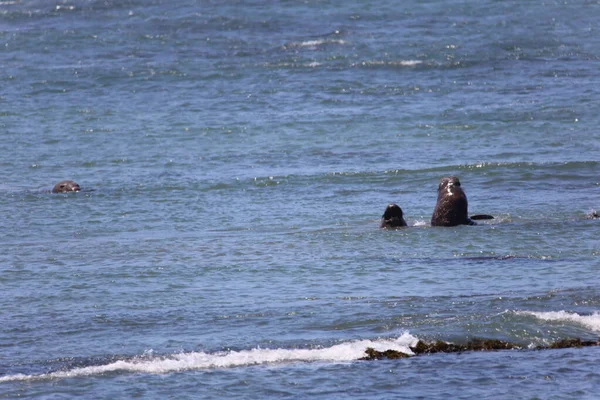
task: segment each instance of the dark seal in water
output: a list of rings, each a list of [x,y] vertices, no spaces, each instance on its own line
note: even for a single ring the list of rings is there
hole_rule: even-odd
[[[431,220],[431,226],[446,226],[448,227],[460,225],[475,225],[474,219],[480,220],[487,219],[493,219],[494,217],[490,215],[476,215],[470,218],[468,215],[468,204],[467,197],[462,188],[458,177],[445,177],[440,180],[438,188],[438,198]]]
[[[382,228],[388,228],[403,227],[408,226],[403,217],[403,212],[401,208],[397,204],[391,203],[386,208],[382,216],[381,225]]]
[[[77,192],[81,190],[79,184],[73,181],[69,180],[65,180],[56,184],[52,190],[53,193]]]

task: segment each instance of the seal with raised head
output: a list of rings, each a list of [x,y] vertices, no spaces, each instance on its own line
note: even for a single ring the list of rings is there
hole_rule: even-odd
[[[79,184],[71,180],[63,180],[55,185],[51,192],[56,193],[77,192],[81,191]]]
[[[401,208],[397,204],[391,203],[386,208],[382,216],[381,223],[381,228],[390,228],[403,227],[407,226],[407,224],[403,217],[403,212]]]
[[[431,226],[446,226],[448,227],[460,225],[473,225],[477,224],[472,219],[468,217],[468,203],[466,195],[462,189],[458,177],[445,177],[440,180],[438,188],[438,196],[431,220]]]

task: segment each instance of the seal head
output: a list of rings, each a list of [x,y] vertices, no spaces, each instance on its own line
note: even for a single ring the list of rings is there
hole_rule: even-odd
[[[53,193],[77,192],[81,190],[79,184],[73,181],[69,180],[65,180],[56,184],[52,190]]]
[[[431,222],[431,226],[448,226],[448,227],[460,225],[475,225],[475,222],[468,217],[468,203],[466,195],[462,189],[458,177],[445,177],[440,180],[438,188],[438,199],[432,215]]]
[[[382,228],[390,228],[403,227],[408,226],[403,217],[403,212],[401,208],[397,204],[391,203],[386,208],[382,216],[381,225]]]

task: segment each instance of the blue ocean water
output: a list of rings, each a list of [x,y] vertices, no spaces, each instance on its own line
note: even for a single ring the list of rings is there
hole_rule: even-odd
[[[564,338],[597,339],[600,331],[600,248],[597,236],[600,220],[590,217],[600,206],[600,141],[597,112],[600,98],[600,3],[593,1],[378,1],[167,1],[18,0],[0,2],[0,167],[1,250],[0,255],[0,398],[283,398],[596,398],[600,389],[599,348],[532,350]],[[522,344],[523,350],[419,356],[401,360],[361,361],[368,347],[410,352],[417,340],[462,343],[479,336]],[[440,177],[458,175],[467,194],[471,214],[492,214],[495,218],[475,226],[430,227]],[[409,228],[380,230],[380,216],[391,201],[403,207]],[[51,187],[62,179],[74,179],[84,188],[80,193],[52,194]]]

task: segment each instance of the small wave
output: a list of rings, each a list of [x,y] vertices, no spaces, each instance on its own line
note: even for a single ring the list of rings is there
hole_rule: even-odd
[[[314,61],[313,62],[299,63],[282,62],[280,63],[267,63],[263,64],[263,67],[268,68],[316,68],[322,66],[322,63]]]
[[[395,61],[365,61],[351,65],[354,67],[412,67],[423,64],[423,61],[419,60],[399,60]]]
[[[571,313],[566,311],[548,312],[519,311],[518,311],[516,315],[531,315],[539,319],[546,321],[558,321],[573,322],[584,326],[595,331],[600,331],[600,312],[596,311],[590,315],[582,315],[575,313]]]
[[[249,350],[221,352],[213,353],[195,352],[175,354],[168,356],[150,358],[146,356],[129,360],[121,360],[102,365],[89,366],[67,370],[35,375],[17,374],[1,376],[0,382],[46,380],[71,378],[85,376],[91,376],[117,372],[159,374],[191,370],[217,369],[256,365],[297,362],[314,362],[318,361],[341,362],[358,360],[365,356],[365,350],[369,347],[382,352],[389,349],[413,355],[410,346],[416,345],[418,339],[406,332],[397,338],[393,338],[373,340],[360,340],[341,343],[330,347],[310,349],[267,349],[257,348]]]
[[[599,212],[594,209],[591,209],[586,215],[587,218],[590,219],[595,219],[600,218],[600,212]]]
[[[583,168],[593,169],[600,165],[600,162],[594,161],[553,162],[531,162],[528,161],[524,162],[479,162],[467,164],[451,164],[429,168],[417,169],[423,172],[441,172],[448,171],[452,173],[458,170],[479,170],[502,169],[511,169],[524,167],[529,168],[550,168],[560,170],[579,170]],[[391,169],[385,171],[385,173],[396,174],[414,170]]]
[[[289,43],[284,46],[286,48],[315,48],[324,45],[334,44],[335,45],[345,45],[346,41],[339,39],[319,39],[315,40],[311,40],[298,42],[293,42]]]

